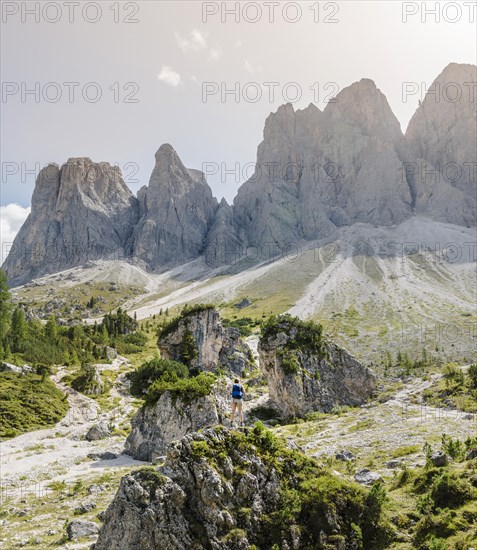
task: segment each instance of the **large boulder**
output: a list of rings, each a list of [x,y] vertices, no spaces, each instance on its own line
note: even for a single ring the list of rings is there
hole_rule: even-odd
[[[110,437],[111,433],[109,422],[106,420],[102,420],[91,427],[85,435],[85,439],[88,441],[96,441]]]
[[[135,415],[131,421],[132,430],[126,441],[124,452],[137,460],[152,461],[161,456],[165,455],[171,444],[187,434],[209,427],[223,423],[227,409],[225,382],[217,382],[209,396],[193,397],[186,394],[179,396],[174,395],[168,391],[164,392],[155,404],[145,404]]]
[[[89,537],[97,534],[99,530],[99,525],[91,521],[83,520],[72,520],[67,526],[67,536],[69,540],[75,541],[80,538],[85,537]]]
[[[355,406],[363,404],[372,394],[376,386],[376,379],[374,373],[354,358],[350,353],[325,339],[320,325],[284,315],[270,321],[259,343],[260,366],[268,381],[271,401],[284,417],[300,417],[312,411],[331,412],[334,407],[342,405]]]
[[[249,346],[242,341],[239,330],[233,327],[223,327],[219,313],[211,306],[200,306],[185,310],[181,315],[164,328],[158,340],[158,344],[162,357],[185,363],[191,368],[207,371],[216,371],[221,368],[230,373],[240,376],[253,360],[253,356]]]

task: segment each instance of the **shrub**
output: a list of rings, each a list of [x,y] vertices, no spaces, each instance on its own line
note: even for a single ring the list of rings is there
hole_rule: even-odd
[[[460,367],[455,363],[447,363],[443,368],[443,375],[447,385],[449,386],[452,383],[458,386],[463,385],[464,381],[464,375]]]
[[[473,388],[477,388],[477,364],[473,364],[471,365],[470,365],[468,370],[468,374],[470,381],[470,383]]]
[[[312,321],[303,321],[297,317],[293,317],[287,314],[276,316],[271,316],[267,321],[262,324],[261,329],[262,338],[266,338],[276,335],[281,332],[285,332],[289,337],[287,342],[284,347],[289,350],[300,350],[304,351],[308,350],[321,356],[326,355],[326,348],[322,332],[323,332],[322,326]]]
[[[293,351],[285,350],[280,350],[277,354],[280,359],[280,364],[285,374],[295,374],[299,371],[300,367],[299,361],[296,355]]]
[[[252,327],[256,326],[257,322],[252,320],[250,317],[246,317],[238,319],[230,320],[225,318],[221,321],[224,327],[232,327],[237,328],[240,332],[242,337],[246,337],[252,335]]]
[[[71,387],[80,392],[92,395],[98,395],[105,392],[105,386],[100,377],[94,365],[87,363],[82,365],[79,374],[71,383]]]
[[[189,374],[187,366],[178,362],[170,360],[156,358],[143,364],[136,370],[128,374],[128,377],[131,381],[131,386],[130,390],[132,395],[140,397],[143,397],[153,382],[163,377],[166,373],[170,374],[174,374],[179,378],[187,378]]]
[[[196,342],[193,335],[188,326],[187,325],[182,338],[179,347],[179,352],[181,361],[188,366],[191,367],[193,362],[198,355],[198,351]]]
[[[454,474],[450,474],[446,472],[435,480],[431,489],[431,497],[436,507],[441,508],[456,508],[473,498],[473,489],[467,480],[461,479]]]
[[[188,403],[193,400],[210,394],[213,386],[217,379],[212,373],[205,373],[203,372],[196,376],[191,378],[180,378],[175,374],[165,375],[151,384],[146,395],[146,403],[150,405],[155,404],[160,397],[166,392],[170,392],[174,399],[181,398]]]

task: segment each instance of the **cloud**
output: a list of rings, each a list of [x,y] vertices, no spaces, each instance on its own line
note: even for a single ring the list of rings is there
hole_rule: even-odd
[[[234,45],[235,48],[238,48],[243,46],[243,42],[240,40],[238,40]]]
[[[173,87],[176,87],[182,83],[180,74],[178,73],[172,68],[168,66],[163,66],[157,78],[164,83]]]
[[[211,48],[209,52],[209,57],[210,59],[215,61],[215,60],[219,59],[220,56],[221,58],[222,52],[217,48]]]
[[[258,73],[262,71],[262,67],[259,65],[256,66],[252,64],[247,60],[245,60],[244,64],[244,68],[247,73],[252,74]]]
[[[188,37],[184,38],[180,34],[176,32],[175,35],[176,41],[180,48],[184,53],[188,53],[190,51],[199,51],[205,49],[207,46],[206,34],[202,33],[198,29],[193,29],[190,33]]]
[[[1,243],[0,258],[0,262],[2,265],[10,249],[14,239],[20,228],[29,214],[31,209],[30,207],[26,208],[13,203],[8,205],[0,207],[0,237]]]

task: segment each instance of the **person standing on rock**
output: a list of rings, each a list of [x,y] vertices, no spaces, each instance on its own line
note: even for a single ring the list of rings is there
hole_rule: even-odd
[[[237,412],[239,418],[239,422],[243,425],[243,407],[242,405],[245,392],[243,385],[240,384],[240,379],[236,378],[232,387],[232,399],[231,420],[231,424],[233,424],[236,412]]]

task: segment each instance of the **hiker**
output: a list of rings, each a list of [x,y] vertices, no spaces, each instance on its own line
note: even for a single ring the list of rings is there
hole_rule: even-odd
[[[243,412],[242,401],[245,394],[244,387],[240,383],[240,379],[236,378],[233,385],[232,390],[232,403],[231,424],[233,424],[236,410],[238,412],[239,420],[242,425],[243,423]]]

